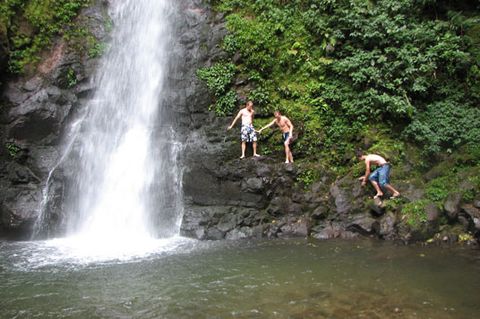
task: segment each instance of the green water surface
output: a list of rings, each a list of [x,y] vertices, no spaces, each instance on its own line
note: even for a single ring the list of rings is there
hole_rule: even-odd
[[[62,257],[52,258],[56,251],[37,244],[0,242],[0,318],[433,318],[480,318],[480,252],[469,249],[406,247],[382,242],[362,241],[334,241],[276,240],[274,241],[204,242],[188,241],[174,249],[128,260],[93,261],[81,262]]]

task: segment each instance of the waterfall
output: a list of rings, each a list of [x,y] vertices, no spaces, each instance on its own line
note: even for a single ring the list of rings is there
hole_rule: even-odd
[[[96,91],[82,115],[81,123],[76,129],[66,147],[63,167],[67,176],[64,210],[68,220],[67,235],[94,246],[103,245],[109,249],[113,245],[123,250],[127,245],[135,246],[154,238],[178,235],[181,216],[181,169],[176,162],[181,146],[175,139],[175,132],[164,118],[165,101],[162,97],[166,90],[165,79],[171,67],[168,53],[173,41],[171,25],[175,15],[174,0],[123,0],[111,2],[110,14],[114,25],[109,48],[103,57],[94,80]]]

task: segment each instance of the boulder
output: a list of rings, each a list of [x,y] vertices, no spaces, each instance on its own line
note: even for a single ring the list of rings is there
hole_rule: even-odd
[[[462,198],[462,194],[458,193],[451,193],[453,194],[449,194],[444,204],[444,209],[448,218],[451,220],[453,220],[457,218],[460,211],[460,205]]]
[[[334,182],[330,188],[330,194],[334,201],[335,208],[338,215],[346,215],[354,213],[363,210],[365,203],[365,197],[364,188],[362,188],[360,183],[349,175],[348,175]]]
[[[461,206],[461,214],[465,216],[467,220],[471,221],[472,225],[476,230],[480,230],[480,209],[476,207],[472,204],[465,204]]]
[[[307,218],[288,218],[288,216],[283,224],[279,229],[279,231],[276,236],[282,238],[303,237],[307,237],[308,235],[309,223]]]
[[[350,239],[359,238],[360,234],[346,230],[344,226],[340,224],[333,222],[327,222],[312,228],[312,237],[316,239],[321,239],[321,240],[338,238],[343,239]]]
[[[380,237],[381,238],[391,240],[395,238],[396,232],[395,226],[396,224],[396,218],[395,214],[391,212],[387,212],[386,214],[382,216],[379,222],[379,228],[378,233]]]
[[[375,219],[371,217],[366,214],[362,214],[354,217],[352,221],[348,223],[345,229],[352,232],[360,234],[366,236],[372,235],[379,232],[380,228],[379,222]]]
[[[427,217],[427,221],[429,222],[433,222],[437,221],[440,216],[441,212],[437,205],[433,203],[430,203],[426,205],[425,210]]]

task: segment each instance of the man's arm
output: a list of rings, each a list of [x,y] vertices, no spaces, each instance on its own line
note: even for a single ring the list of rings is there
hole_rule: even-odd
[[[237,115],[234,119],[230,126],[226,129],[229,130],[235,125],[236,121],[240,118],[242,111],[239,111]]]
[[[365,163],[366,167],[365,175],[358,179],[362,181],[362,185],[366,185],[367,181],[371,171],[370,170],[370,161],[367,157],[367,159],[365,159]]]
[[[292,122],[291,123],[290,119],[286,118],[286,123],[289,128],[289,133],[290,137],[293,137],[293,127],[294,129]]]
[[[258,132],[261,133],[262,130],[263,132],[263,130],[272,126],[275,124],[276,120],[273,120],[272,122],[261,128]]]

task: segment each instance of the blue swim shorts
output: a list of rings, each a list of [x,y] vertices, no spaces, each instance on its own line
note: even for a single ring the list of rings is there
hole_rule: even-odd
[[[391,168],[390,164],[387,163],[377,169],[369,175],[369,179],[370,181],[374,181],[376,182],[382,187],[385,185],[390,183],[390,172]]]

